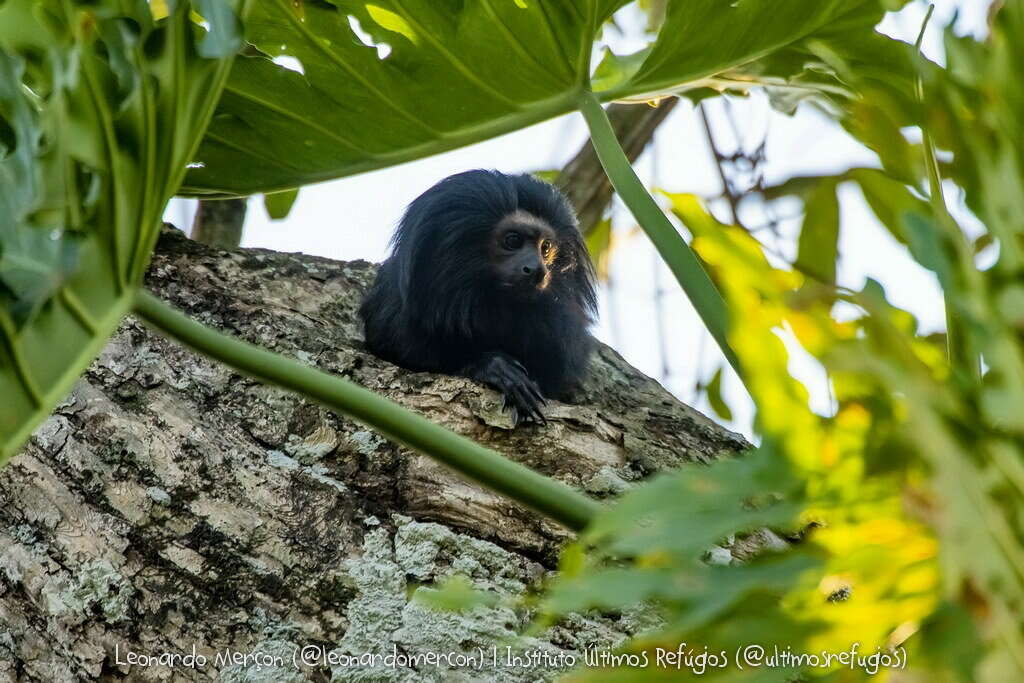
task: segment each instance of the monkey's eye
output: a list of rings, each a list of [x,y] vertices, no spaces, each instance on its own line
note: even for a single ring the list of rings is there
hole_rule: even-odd
[[[553,248],[552,243],[548,240],[543,240],[540,247],[542,256],[546,259],[552,254]]]
[[[503,244],[506,249],[513,250],[521,248],[524,242],[523,236],[519,233],[514,231],[506,233],[503,239]]]

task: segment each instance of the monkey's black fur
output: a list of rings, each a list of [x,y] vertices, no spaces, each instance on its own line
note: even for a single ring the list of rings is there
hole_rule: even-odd
[[[516,421],[528,419],[543,421],[540,405],[547,398],[562,398],[584,377],[594,342],[587,329],[597,314],[593,267],[570,205],[556,188],[529,175],[506,175],[496,171],[474,170],[447,177],[410,203],[393,237],[391,255],[381,266],[376,280],[360,308],[368,349],[381,358],[413,370],[463,375],[491,385],[503,393]]]

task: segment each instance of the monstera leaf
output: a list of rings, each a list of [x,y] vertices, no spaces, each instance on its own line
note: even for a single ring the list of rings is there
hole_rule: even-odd
[[[798,91],[844,91],[823,62],[822,53],[856,60],[858,68],[884,56],[890,74],[909,67],[902,44],[874,32],[883,8],[878,0],[671,0],[658,39],[644,51],[623,57],[607,54],[591,80],[591,60],[596,35],[624,0],[395,0],[308,2],[267,0],[254,9],[246,25],[246,38],[254,49],[237,59],[215,117],[185,183],[184,193],[229,196],[281,190],[396,164],[512,131],[578,108],[580,96],[592,89],[604,100],[654,95],[705,85],[724,87],[789,84]]]
[[[208,121],[239,42],[234,5],[209,0],[197,4],[209,26],[208,32],[189,19],[190,2],[176,2],[167,17],[156,22],[148,2],[108,0],[78,3],[55,0],[8,0],[0,4],[0,465],[4,462],[69,389],[130,308],[155,242],[165,202],[176,190]]]

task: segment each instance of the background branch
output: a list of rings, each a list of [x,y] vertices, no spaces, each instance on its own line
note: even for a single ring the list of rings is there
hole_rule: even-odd
[[[190,235],[191,238],[209,246],[221,249],[233,249],[240,246],[242,238],[248,198],[236,198],[220,200],[200,200],[194,218]]]

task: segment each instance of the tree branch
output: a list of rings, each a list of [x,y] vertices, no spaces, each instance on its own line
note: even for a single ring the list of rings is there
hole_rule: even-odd
[[[228,250],[240,247],[247,210],[247,198],[218,200],[200,200],[194,219],[190,235],[192,239],[215,248]]]

